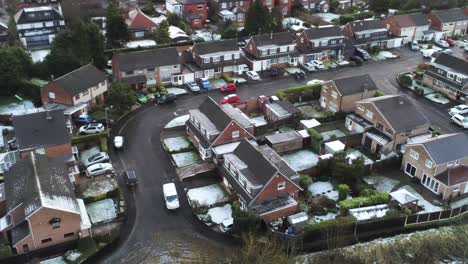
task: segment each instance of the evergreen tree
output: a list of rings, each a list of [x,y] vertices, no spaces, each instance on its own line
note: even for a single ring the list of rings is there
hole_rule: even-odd
[[[113,48],[121,47],[130,40],[130,34],[127,26],[125,22],[124,18],[121,13],[121,11],[116,0],[110,0],[107,16],[106,29],[107,45]]]
[[[157,44],[167,44],[171,42],[171,39],[169,33],[169,23],[166,21],[162,21],[159,26],[156,32],[155,36],[155,40]]]
[[[255,1],[248,10],[244,28],[247,34],[256,35],[254,34],[271,33],[271,19],[270,14],[268,9],[263,5],[261,0],[255,0]]]
[[[370,0],[369,3],[369,9],[373,11],[378,14],[386,14],[388,11],[390,4],[391,3],[387,0]]]
[[[121,82],[115,81],[111,85],[108,95],[106,97],[106,105],[111,106],[113,111],[115,111],[114,115],[115,114],[119,116],[129,111],[131,107],[135,102],[135,97],[130,87],[126,84]]]
[[[8,47],[6,48],[0,49],[0,95],[5,96],[9,96],[13,95],[17,92],[21,85],[24,80],[29,78],[30,73],[32,65],[32,61],[28,53],[25,52],[22,48],[18,47]]]
[[[15,46],[20,46],[21,44],[18,38],[16,24],[13,16],[11,16],[9,20],[8,27],[7,40],[8,46],[12,47]]]
[[[271,11],[271,30],[274,32],[279,32],[283,31],[283,16],[279,7],[277,6],[275,6]]]

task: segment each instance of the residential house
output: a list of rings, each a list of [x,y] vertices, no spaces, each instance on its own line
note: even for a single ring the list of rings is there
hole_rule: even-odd
[[[207,20],[207,4],[206,0],[166,0],[166,9],[171,13],[177,14],[180,17],[184,18],[192,28],[198,29],[202,28],[204,20]]]
[[[388,95],[361,100],[356,103],[355,113],[350,114],[346,117],[345,124],[348,130],[359,133],[363,133],[362,141],[362,145],[373,153],[380,157],[386,156],[391,153],[399,151],[408,138],[427,133],[430,123],[426,116],[416,107],[406,95]]]
[[[94,17],[105,17],[107,13],[107,9],[109,4],[109,0],[82,0],[78,1],[74,0],[61,0],[61,4],[64,16],[67,21],[71,21],[80,19],[84,19]]]
[[[246,62],[250,69],[254,71],[260,71],[269,70],[271,67],[289,65],[298,66],[299,57],[294,40],[295,39],[293,34],[289,32],[281,32],[279,33],[263,34],[254,36],[249,40],[244,48]]]
[[[64,18],[59,10],[49,6],[41,6],[43,7],[24,8],[17,12],[14,16],[15,21],[19,38],[24,47],[29,49],[49,47],[57,33],[65,29],[65,23]]]
[[[306,9],[314,11],[326,13],[329,12],[330,6],[330,1],[328,0],[302,0],[300,1],[302,5],[305,9]]]
[[[156,30],[158,25],[148,16],[142,12],[139,8],[135,8],[137,9],[131,10],[128,14],[127,18],[125,21],[133,39],[152,38],[154,37],[155,30]]]
[[[303,57],[303,62],[308,62],[312,60],[319,60],[331,57],[337,58],[344,55],[345,43],[345,37],[341,33],[341,29],[337,26],[326,26],[324,27],[312,28],[302,31],[296,40],[297,48]]]
[[[368,74],[352,76],[328,81],[322,84],[321,95],[319,101],[322,108],[336,112],[343,112],[348,113],[354,111],[356,104],[356,102],[361,100],[375,97],[377,90],[377,86]]]
[[[5,47],[7,46],[8,34],[8,29],[7,25],[1,22],[0,23],[0,48]]]
[[[452,99],[464,102],[468,102],[468,62],[460,58],[443,53],[442,53],[430,64],[430,68],[426,70],[423,76],[423,83],[434,89],[435,91],[443,93]]]
[[[457,35],[462,36],[467,35],[468,25],[468,13],[465,8],[456,8],[445,10],[433,11],[427,15],[431,22],[431,27],[436,30],[444,32],[441,38],[448,37],[452,37]]]
[[[247,12],[250,6],[251,2],[250,0],[213,0],[209,2],[209,9],[213,9],[213,13],[218,15],[224,22],[229,20],[238,22],[241,26],[245,21]]]
[[[468,135],[463,133],[448,134],[437,136],[414,143],[406,145],[404,155],[402,161],[402,170],[411,177],[417,177],[426,188],[445,199],[461,195],[468,193]]]
[[[190,119],[186,122],[187,133],[194,145],[199,151],[201,157],[205,160],[213,157],[212,152],[212,148],[221,145],[239,141],[245,138],[253,138],[254,130],[253,123],[243,112],[229,104],[219,105],[209,96],[199,107],[198,109],[189,110]]]
[[[403,44],[416,40],[431,40],[433,36],[432,32],[429,30],[430,26],[430,20],[423,14],[410,14],[391,16],[385,19],[384,22],[387,27],[391,33],[395,36],[403,38]]]
[[[64,108],[80,110],[81,111],[75,111],[79,114],[87,111],[87,109],[92,108],[97,104],[101,104],[104,103],[104,96],[108,90],[108,82],[106,74],[98,69],[93,64],[88,64],[84,66],[51,81],[41,89],[41,98],[43,105],[47,106],[48,104],[63,105]]]
[[[2,218],[0,227],[3,234],[9,234],[10,242],[16,253],[21,254],[31,251],[63,243],[77,240],[91,235],[91,225],[83,201],[76,198],[71,181],[68,176],[68,170],[61,158],[52,158],[32,152],[29,156],[18,161],[5,175],[5,194],[8,213]]]
[[[347,23],[342,30],[342,34],[350,39],[354,45],[358,48],[367,49],[374,47],[387,48],[395,48],[401,46],[401,38],[396,38],[388,34],[388,30],[383,21],[379,20],[361,20]]]
[[[298,193],[301,189],[298,184],[298,174],[272,150],[267,145],[259,146],[253,146],[255,145],[244,138],[232,153],[224,154],[224,160],[220,167],[220,173],[223,179],[223,184],[230,190],[237,194],[242,210],[250,210],[256,213],[265,221],[271,221],[294,214],[297,210],[298,204],[296,200]]]
[[[203,77],[210,78],[219,77],[224,73],[233,73],[233,72],[242,73],[242,70],[239,72],[240,66],[243,65],[240,57],[242,52],[239,48],[235,40],[220,40],[222,41],[217,41],[197,43],[193,46],[191,53],[192,58],[196,66],[193,70],[195,74],[195,79]]]
[[[182,85],[185,79],[182,70],[181,59],[179,53],[175,47],[168,48],[154,49],[122,53],[114,53],[112,60],[112,65],[113,75],[116,80],[122,81],[130,85],[135,89],[141,89],[154,86],[159,82],[166,84]]]

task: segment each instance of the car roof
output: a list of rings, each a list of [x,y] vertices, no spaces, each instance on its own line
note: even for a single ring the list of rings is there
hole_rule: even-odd
[[[177,194],[176,187],[175,189],[175,184],[173,183],[167,183],[163,185],[163,191],[165,195],[168,195]]]
[[[222,224],[227,227],[228,226],[233,224],[233,218],[231,217],[232,218],[227,218],[223,220]]]
[[[125,172],[127,176],[128,179],[136,179],[136,175],[134,171],[132,170],[126,170]]]

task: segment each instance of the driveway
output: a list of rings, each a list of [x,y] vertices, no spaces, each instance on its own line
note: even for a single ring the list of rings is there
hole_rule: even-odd
[[[223,96],[218,90],[179,98],[175,104],[167,106],[156,106],[148,104],[135,112],[120,128],[117,132],[125,137],[127,145],[124,151],[116,153],[111,150],[109,154],[115,166],[118,176],[119,183],[124,186],[120,173],[125,169],[134,169],[139,179],[139,185],[135,189],[122,188],[126,197],[128,209],[128,219],[122,229],[122,234],[116,249],[109,254],[93,261],[95,263],[162,263],[171,262],[172,257],[189,258],[192,250],[202,254],[217,254],[221,255],[231,253],[235,244],[232,240],[211,230],[195,218],[192,214],[183,190],[184,186],[178,180],[172,165],[160,142],[160,134],[165,124],[177,116],[187,114],[189,109],[197,108],[202,101],[209,95],[218,100]],[[416,104],[428,117],[435,126],[447,132],[461,131],[461,129],[450,124],[447,112],[447,106],[441,107],[399,88],[394,81],[396,75],[400,72],[407,71],[418,64],[423,56],[418,52],[412,52],[404,47],[401,51],[401,58],[392,61],[382,62],[371,62],[360,67],[345,68],[332,71],[309,74],[308,80],[313,79],[320,79],[325,80],[347,76],[369,73],[383,92],[387,94],[408,93]],[[292,77],[250,83],[240,87],[237,93],[242,99],[253,98],[263,94],[268,96],[273,94],[279,89],[304,84],[306,80],[296,81]],[[180,196],[181,208],[173,212],[166,210],[162,195],[162,183],[175,182]]]

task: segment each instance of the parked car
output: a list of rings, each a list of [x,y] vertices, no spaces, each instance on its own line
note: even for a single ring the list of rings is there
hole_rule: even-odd
[[[468,45],[468,40],[458,40],[457,42],[456,40],[456,45],[460,48],[465,48],[466,45]]]
[[[232,217],[223,220],[219,227],[221,232],[225,233],[229,233],[231,231],[233,224],[233,219]]]
[[[233,92],[237,90],[237,88],[235,84],[233,83],[227,83],[227,84],[220,87],[220,91],[223,92]]]
[[[463,128],[466,129],[468,129],[468,116],[464,116],[460,114],[456,114],[451,117],[451,121]]]
[[[200,90],[200,88],[196,82],[189,82],[185,84],[185,87],[190,91],[195,92],[199,92]]]
[[[224,97],[220,100],[220,103],[223,104],[229,103],[229,104],[238,102],[240,99],[240,97],[236,94],[232,94],[228,95]]]
[[[257,72],[253,71],[247,71],[246,74],[249,79],[257,81],[260,80],[260,77]]]
[[[353,61],[356,65],[357,66],[361,66],[363,63],[363,59],[361,57],[357,56],[353,56],[352,58],[351,56],[351,61]]]
[[[158,97],[157,104],[168,104],[172,103],[176,101],[176,95],[171,93],[169,93],[169,94],[161,96],[159,99]]]
[[[276,77],[280,75],[280,68],[276,67],[272,67],[270,70],[270,77]]]
[[[316,70],[315,69],[315,68],[313,64],[309,62],[310,63],[301,63],[300,66],[307,71],[311,72]]]
[[[455,53],[450,49],[445,49],[441,52],[443,52],[447,54],[452,55]]]
[[[124,171],[122,176],[124,180],[128,187],[129,186],[135,186],[138,182],[138,180],[134,171],[132,170],[127,170],[125,171]]]
[[[447,38],[443,40],[451,47],[453,47],[455,44],[454,40],[450,39],[451,38]]]
[[[87,167],[97,163],[104,163],[109,161],[109,157],[107,153],[105,152],[99,152],[93,155],[92,155],[85,160],[83,160],[83,165],[85,165]]]
[[[82,126],[79,130],[79,134],[94,134],[103,132],[105,128],[103,124],[99,123],[89,123],[89,124]]]
[[[441,39],[437,41],[436,40],[435,44],[443,48],[448,48],[449,46],[449,44],[445,41]]]
[[[306,72],[300,71],[296,71],[294,74],[294,78],[299,80],[300,79],[306,79],[307,77],[305,73]]]
[[[350,62],[345,60],[341,60],[337,62],[338,65],[342,67],[349,66],[350,64]]]
[[[124,137],[122,136],[115,136],[114,139],[114,148],[117,149],[123,149],[124,145]]]
[[[456,114],[460,114],[463,115],[468,114],[468,105],[462,104],[454,107],[449,110],[449,114],[452,116]]]
[[[322,61],[318,60],[311,60],[310,62],[313,66],[319,70],[324,69],[325,69],[325,67]]]
[[[138,103],[143,104],[147,103],[148,101],[147,97],[141,92],[134,92],[134,94]]]
[[[174,183],[168,183],[163,185],[163,190],[164,198],[167,209],[172,210],[176,209],[180,207],[177,191]]]
[[[410,43],[410,49],[413,51],[419,51],[420,49],[420,48],[417,41],[416,40],[411,42]]]
[[[97,176],[105,173],[109,174],[113,172],[114,170],[111,163],[98,163],[90,166],[86,169],[86,176],[91,177]]]
[[[468,52],[468,43],[466,46],[465,44],[464,51],[467,52]]]
[[[93,121],[92,117],[88,116],[90,115],[82,114],[84,115],[80,115],[74,119],[74,123],[77,124],[88,124],[92,122]]]
[[[429,58],[437,51],[434,49],[423,49],[422,51],[421,49],[422,55],[425,58]]]
[[[200,85],[202,88],[207,90],[211,89],[211,84],[207,78],[201,78],[199,79]]]
[[[112,126],[114,122],[114,120],[112,119],[100,118],[102,119],[97,119],[92,122],[95,123],[100,123],[104,125],[104,127],[112,127]]]
[[[315,79],[312,80],[307,82],[307,86],[308,85],[323,84],[324,82],[323,80]]]
[[[355,53],[355,55],[362,58],[362,59],[367,61],[368,60],[371,58],[368,52],[362,49],[358,48],[356,48]]]

